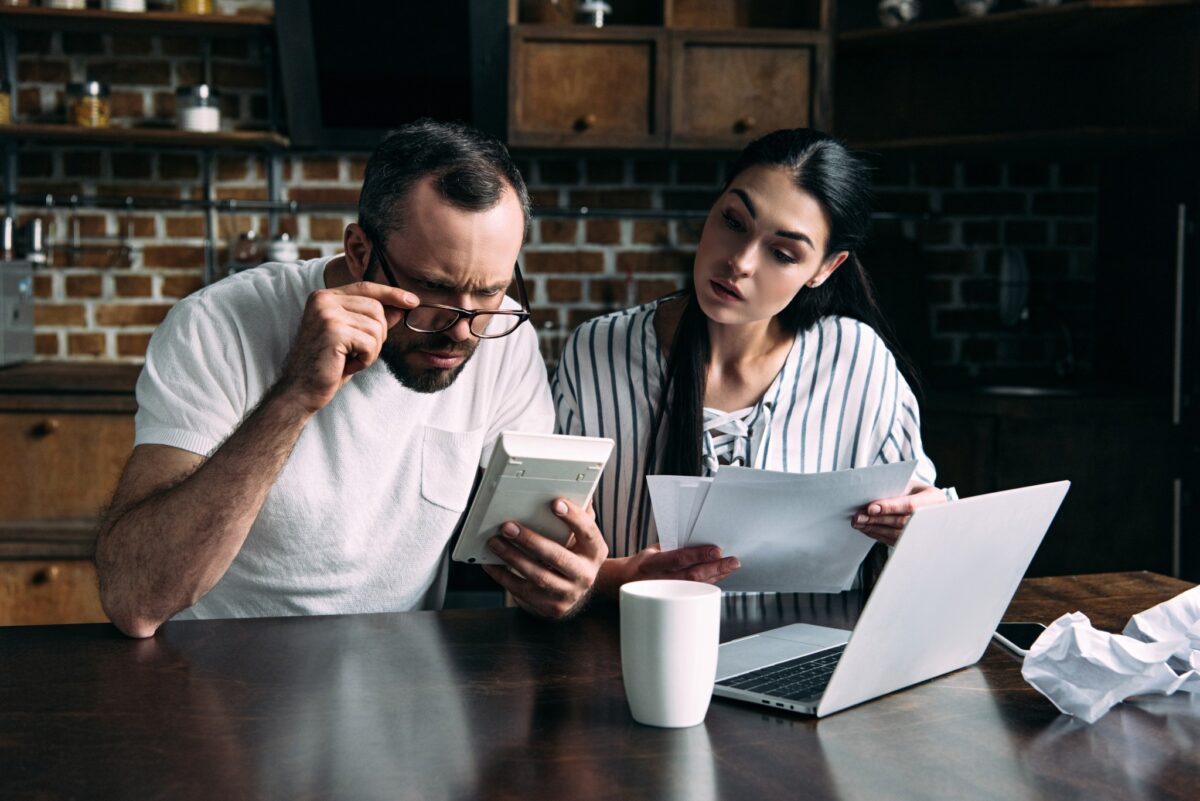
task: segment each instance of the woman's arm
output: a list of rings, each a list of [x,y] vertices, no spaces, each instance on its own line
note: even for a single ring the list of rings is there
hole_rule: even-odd
[[[654,544],[631,556],[607,559],[600,569],[595,585],[597,594],[608,599],[616,599],[621,585],[630,581],[660,579],[686,580],[715,583],[725,578],[740,567],[740,561],[735,557],[723,557],[720,548],[715,546],[691,546],[663,552],[659,544]]]

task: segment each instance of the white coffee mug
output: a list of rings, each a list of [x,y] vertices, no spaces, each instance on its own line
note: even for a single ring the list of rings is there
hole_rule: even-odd
[[[632,715],[641,724],[674,728],[695,726],[703,722],[712,694],[717,667],[722,592],[718,587],[700,582],[669,580],[627,582],[620,590],[621,655],[624,686]]]

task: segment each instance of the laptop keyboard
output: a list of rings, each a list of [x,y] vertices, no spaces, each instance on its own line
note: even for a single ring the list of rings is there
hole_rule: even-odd
[[[835,648],[807,655],[716,682],[721,686],[793,700],[806,700],[819,695],[828,683],[846,646],[842,645]]]

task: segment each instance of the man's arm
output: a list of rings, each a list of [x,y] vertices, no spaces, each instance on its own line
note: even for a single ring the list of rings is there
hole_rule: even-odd
[[[320,290],[311,296],[282,376],[254,411],[207,461],[195,454],[165,446],[138,446],[123,472],[114,501],[98,534],[96,557],[102,603],[111,620],[128,636],[149,637],[167,618],[195,603],[217,583],[236,557],[268,493],[287,460],[308,419],[327,404],[352,375],[374,363],[390,327],[400,320],[401,310],[418,304],[411,294],[373,284],[354,284],[335,290]]]

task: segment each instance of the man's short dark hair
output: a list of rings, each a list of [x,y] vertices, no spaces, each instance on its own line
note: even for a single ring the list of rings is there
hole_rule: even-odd
[[[406,210],[404,202],[415,183],[428,175],[433,177],[434,187],[443,198],[456,207],[471,211],[484,211],[495,207],[501,200],[506,184],[515,191],[522,206],[526,233],[530,223],[530,202],[526,186],[505,146],[496,139],[465,125],[422,119],[389,132],[368,159],[358,206],[359,223],[369,235],[383,240],[392,232],[403,228]]]

